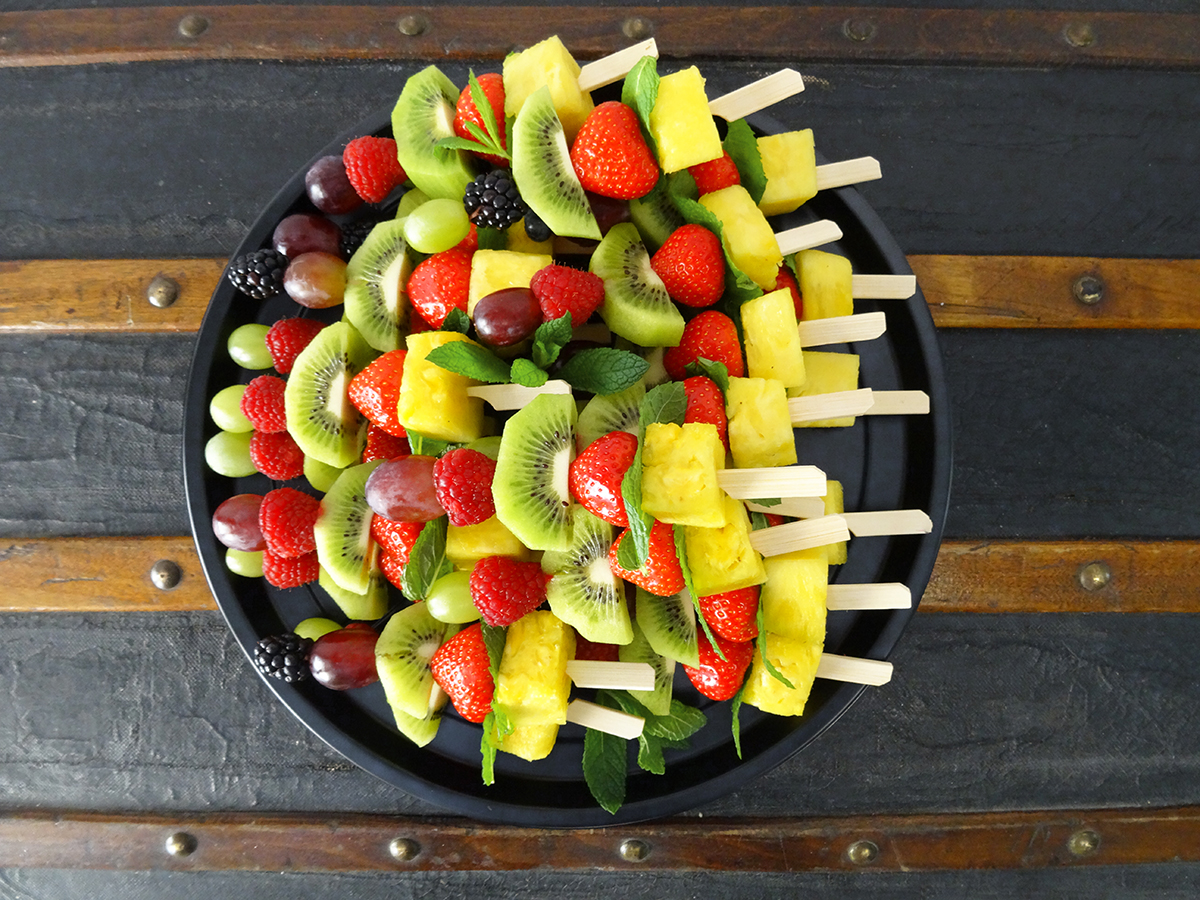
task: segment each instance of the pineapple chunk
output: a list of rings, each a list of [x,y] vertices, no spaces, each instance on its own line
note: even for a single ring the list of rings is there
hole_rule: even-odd
[[[817,194],[815,147],[812,129],[767,135],[756,139],[767,183],[758,205],[764,215],[773,216],[792,212]]]
[[[529,761],[536,761],[547,757],[554,747],[559,727],[556,723],[544,725],[531,725],[516,727],[509,734],[496,737],[498,749]]]
[[[504,556],[519,560],[529,560],[531,551],[494,515],[477,525],[463,526],[448,525],[445,550],[446,556],[456,567],[469,570],[478,560],[490,556]]]
[[[642,497],[643,509],[658,520],[674,524],[719,528],[726,524],[724,493],[717,483],[717,470],[724,468],[724,447],[715,426],[709,423],[688,423],[681,426],[673,423],[651,423],[647,427],[643,452]]]
[[[765,712],[787,716],[798,716],[802,714],[814,681],[824,645],[764,632],[759,637],[753,664],[745,682],[743,701]],[[765,639],[768,658],[779,672],[791,682],[794,688],[789,688],[771,675],[763,664],[761,648]]]
[[[720,158],[724,153],[716,125],[708,106],[708,101],[704,88],[705,81],[697,67],[693,66],[662,77],[659,83],[657,97],[649,117],[649,128],[657,146],[659,162],[665,172],[672,173],[697,164]]]
[[[550,611],[532,611],[508,627],[504,649],[497,675],[493,704],[504,711],[515,728],[564,724],[571,683],[566,670],[567,663],[575,655],[575,632]]]
[[[700,196],[699,202],[721,221],[724,240],[735,265],[764,290],[774,290],[777,281],[779,267],[783,260],[776,237],[765,217],[744,187],[735,185]]]
[[[796,256],[799,286],[803,302],[803,320],[809,320],[849,315],[853,314],[852,279],[851,263],[847,258],[820,250],[808,249],[799,252]]]
[[[790,291],[785,288],[748,301],[740,307],[745,340],[747,372],[752,377],[777,379],[787,388],[798,388],[806,383],[805,355],[801,348],[793,300]]]
[[[464,335],[455,332],[431,331],[408,335],[407,340],[408,353],[405,358],[397,407],[398,417],[405,428],[434,439],[458,443],[475,440],[483,434],[484,405],[482,400],[467,396],[466,389],[480,383],[426,361],[426,356],[435,348],[454,341],[472,341]]]
[[[826,515],[840,515],[845,511],[843,485],[837,480],[827,480],[827,492],[824,499]],[[822,548],[826,554],[828,565],[841,565],[847,561],[847,541],[842,541],[837,543],[826,545]]]
[[[684,526],[685,547],[695,589],[701,597],[764,583],[767,576],[762,557],[750,544],[750,520],[745,504],[726,495],[724,499],[726,526],[718,528]]]
[[[852,390],[858,388],[859,358],[857,354],[816,351],[803,351],[807,380],[802,387],[790,387],[788,391],[789,398]],[[851,427],[855,422],[857,417],[847,416],[801,423],[798,427]]]
[[[505,117],[515,117],[527,98],[543,86],[548,86],[554,108],[562,124],[568,144],[572,141],[594,106],[590,93],[581,90],[578,83],[581,68],[558,37],[552,36],[525,50],[508,56],[503,63],[503,85],[505,93]]]
[[[764,630],[786,637],[802,640],[808,643],[823,644],[826,627],[826,601],[828,582],[828,564],[825,549],[823,547],[771,557],[764,561],[768,578],[760,593]]]
[[[468,316],[472,315],[478,300],[494,292],[511,287],[528,287],[535,273],[554,262],[550,254],[536,254],[517,252],[510,250],[477,250],[472,257],[468,296]]]
[[[733,377],[729,379],[729,388],[726,394],[729,442],[735,466],[741,468],[795,465],[798,460],[790,417],[787,407],[787,393],[782,383],[774,379]]]

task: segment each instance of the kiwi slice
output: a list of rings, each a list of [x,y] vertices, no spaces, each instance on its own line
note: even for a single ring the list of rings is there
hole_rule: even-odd
[[[641,381],[624,390],[610,395],[594,395],[579,413],[576,430],[577,448],[580,453],[589,445],[610,432],[625,431],[635,435],[639,434],[639,408],[645,393],[645,386]]]
[[[392,220],[377,224],[348,262],[346,273],[347,280],[344,298],[344,315],[371,347],[382,352],[388,352],[403,347],[409,319],[409,304],[405,289],[412,268],[403,234],[403,221]]]
[[[600,308],[600,314],[613,333],[645,347],[677,346],[681,339],[685,322],[669,295],[662,281],[650,266],[650,256],[634,225],[627,222],[614,225],[593,252],[589,270],[603,279],[605,299]]]
[[[693,601],[686,590],[670,597],[659,597],[640,588],[636,592],[636,621],[652,648],[661,655],[694,668],[699,666],[697,625]]]
[[[527,98],[517,115],[513,126],[512,171],[523,200],[555,235],[600,240],[601,233],[583,188],[571,163],[564,131],[553,104],[548,86],[543,86]]]
[[[663,177],[651,192],[641,198],[630,200],[629,205],[631,218],[644,242],[651,252],[656,251],[675,230],[687,223],[667,195],[666,186],[667,180]]]
[[[347,322],[336,322],[322,329],[296,359],[285,390],[285,405],[287,429],[304,453],[330,466],[342,468],[360,459],[365,444],[367,423],[349,400],[348,387],[351,379],[374,359],[375,355],[356,329]]]
[[[365,486],[368,476],[383,460],[377,460],[348,468],[339,476],[321,501],[319,514],[315,527],[316,548],[319,562],[335,584],[345,591],[361,596],[369,593],[375,560],[374,545],[370,533],[370,525],[373,514],[365,499]]]
[[[633,639],[632,625],[625,600],[624,583],[614,575],[608,562],[608,553],[613,541],[613,527],[578,505],[573,508],[572,543],[568,551],[547,551],[542,558],[542,570],[553,575],[546,589],[550,608],[562,620],[572,626],[588,640],[600,643],[627,644]]]
[[[377,555],[377,545],[372,545],[371,556],[370,573],[367,592],[363,594],[347,591],[337,583],[327,569],[320,567],[318,583],[334,601],[343,614],[352,621],[371,621],[381,618],[386,614],[388,606],[388,591],[387,582],[372,559]]]
[[[577,414],[573,396],[560,394],[540,394],[513,415],[504,426],[493,482],[493,493],[497,517],[521,542],[531,549],[566,551],[572,547],[572,501],[568,484],[568,472],[574,449],[574,430]]]
[[[675,660],[662,656],[653,649],[641,628],[635,622],[633,626],[633,638],[631,642],[619,648],[618,653],[620,662],[637,662],[649,664],[655,670],[655,688],[651,691],[629,690],[631,694],[656,715],[669,715],[673,691],[673,680],[676,664]]]
[[[453,125],[459,92],[451,80],[435,66],[431,66],[408,78],[391,115],[393,136],[397,143],[397,156],[401,166],[414,185],[429,197],[461,200],[466,187],[475,177],[467,152],[435,146],[440,139],[455,137]]]
[[[401,714],[417,720],[429,719],[446,699],[436,686],[428,663],[442,643],[458,630],[458,626],[439,622],[430,615],[424,603],[411,605],[392,616],[378,638],[375,649],[377,670],[388,702],[399,720]],[[401,721],[396,724],[404,731]]]

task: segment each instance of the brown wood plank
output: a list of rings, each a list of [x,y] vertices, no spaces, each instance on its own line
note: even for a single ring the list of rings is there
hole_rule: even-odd
[[[629,44],[631,35],[655,35],[663,56],[773,59],[980,63],[1015,65],[1098,65],[1194,67],[1200,62],[1200,16],[1187,14],[955,10],[854,7],[619,7],[511,7],[499,18],[490,6],[406,6],[217,6],[55,10],[0,13],[0,66],[32,66],[179,59],[387,59],[502,58],[512,47],[528,45],[557,32],[580,59],[594,58]],[[397,24],[408,17],[405,34]]]
[[[1154,810],[1062,810],[1033,812],[785,819],[677,819],[613,829],[550,831],[473,824],[467,821],[307,813],[295,815],[244,814],[163,816],[19,812],[0,815],[0,866],[189,871],[507,871],[533,869],[586,870],[793,872],[854,870],[893,871],[984,869],[1034,869],[1073,865],[1132,865],[1200,860],[1200,808],[1184,807]],[[630,861],[620,850],[626,841],[640,841],[645,854]],[[398,859],[390,851],[394,841],[401,841],[409,857]],[[172,854],[167,849],[172,840],[188,853]]]

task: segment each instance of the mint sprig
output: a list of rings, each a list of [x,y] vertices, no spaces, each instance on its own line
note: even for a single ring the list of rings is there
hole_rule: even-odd
[[[611,348],[596,348],[581,351],[568,360],[559,373],[560,377],[577,389],[599,395],[615,394],[630,387],[641,379],[649,367],[649,363],[639,355],[629,351]]]
[[[427,437],[411,430],[407,430],[407,439],[413,455],[439,456],[453,445],[448,442]]]
[[[470,134],[472,139],[467,139],[460,137],[448,137],[437,141],[435,146],[490,155],[511,161],[511,155],[501,137],[493,108],[472,69],[469,73],[469,90],[471,99],[483,122],[482,130],[476,123],[469,121],[464,123],[465,130]]]
[[[447,521],[444,516],[429,522],[423,527],[410,552],[409,560],[405,566],[401,581],[402,592],[412,603],[421,602],[426,598],[430,585],[439,578],[453,569],[453,565],[446,557],[445,553],[447,529]]]
[[[747,191],[756,204],[760,201],[764,193],[767,181],[755,135],[745,119],[739,119],[729,123],[726,137],[723,143],[723,147],[737,167],[741,184]]]
[[[535,330],[531,354],[532,362],[539,368],[546,369],[556,361],[562,349],[572,338],[572,316],[568,313],[559,318],[544,322]]]
[[[763,603],[759,603],[756,618],[756,622],[759,633],[757,640],[757,647],[765,668],[770,675],[789,689],[795,689],[794,685],[780,672],[776,668],[768,657],[767,652],[766,640],[767,632],[764,625]]]
[[[430,362],[449,371],[486,383],[509,383],[511,366],[493,353],[482,346],[469,341],[454,341],[435,348],[427,354],[426,359]]]
[[[700,624],[705,635],[716,654],[723,661],[727,660],[703,615],[699,602],[699,595],[696,590],[688,559],[686,544],[686,534],[683,527],[674,527],[674,533],[675,547],[686,588],[692,600],[697,620]]]
[[[727,394],[729,387],[729,377],[728,368],[724,363],[701,357],[699,358],[686,366],[686,374],[693,376],[700,375],[708,377],[716,384],[723,394]]]
[[[481,740],[482,768],[482,776],[484,785],[491,785],[495,782],[494,767],[498,746],[499,737],[511,733],[512,725],[507,715],[501,710],[493,708],[489,711],[482,724],[483,732]],[[482,634],[489,657],[489,670],[494,684],[496,680],[506,638],[507,629],[503,627],[493,627],[484,622],[481,625]]]
[[[548,379],[548,375],[543,369],[539,368],[531,361],[522,357],[513,360],[510,373],[512,383],[532,388],[541,387]]]
[[[656,58],[647,55],[637,62],[626,76],[622,87],[621,102],[633,109],[637,115],[642,134],[651,152],[657,157],[656,143],[650,129],[650,113],[656,103],[660,79],[656,67]]]
[[[745,681],[731,700],[731,730],[735,748],[738,758],[742,760],[742,753],[740,739],[740,710],[743,700],[743,695],[746,685]]]
[[[628,762],[626,741],[620,737],[590,728],[585,733],[582,767],[585,781],[593,797],[599,805],[611,814],[615,814],[624,803]],[[595,699],[598,704],[614,709],[620,708],[607,691],[600,691]]]
[[[447,315],[440,330],[456,332],[462,334],[467,334],[471,326],[471,322],[465,311],[455,306]]]

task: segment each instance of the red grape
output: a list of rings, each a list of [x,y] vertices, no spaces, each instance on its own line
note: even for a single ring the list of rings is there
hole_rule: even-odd
[[[300,305],[316,309],[328,308],[343,303],[346,281],[346,262],[336,255],[319,251],[300,254],[289,264],[284,276],[284,287],[289,296]]]
[[[306,174],[305,181],[307,195],[315,207],[322,212],[333,215],[349,213],[363,204],[363,200],[354,189],[347,176],[342,156],[324,156],[315,162]]]
[[[376,665],[375,650],[378,634],[372,629],[344,628],[321,636],[313,645],[310,658],[310,667],[314,679],[325,687],[335,690],[345,690],[366,686],[378,680]]]
[[[212,520],[212,525],[215,536],[225,546],[232,549],[250,552],[260,551],[266,549],[266,543],[259,524],[259,512],[262,501],[262,495],[247,493],[233,496],[223,502],[215,509]]]
[[[427,522],[445,515],[445,511],[437,499],[433,477],[434,457],[414,455],[382,462],[368,477],[365,487],[366,500],[371,509],[377,514],[393,521],[408,522]]]
[[[543,320],[543,313],[535,296],[529,288],[514,287],[500,290],[479,299],[474,308],[472,316],[477,335],[481,342],[496,347],[511,346],[532,335]]]
[[[616,224],[631,221],[631,214],[628,201],[609,198],[589,192],[587,196],[591,210],[602,234],[606,234]]]
[[[289,259],[293,259],[302,254],[313,251],[320,251],[335,255],[340,255],[341,230],[335,223],[323,216],[309,213],[301,213],[288,216],[278,224],[273,234],[272,243],[275,250]]]

